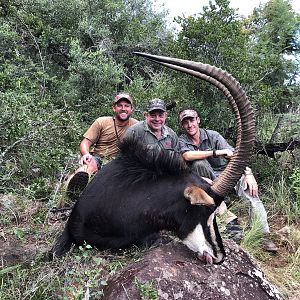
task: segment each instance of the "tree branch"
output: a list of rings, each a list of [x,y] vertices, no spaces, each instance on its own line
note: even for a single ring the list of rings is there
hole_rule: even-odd
[[[295,140],[291,138],[289,142],[285,143],[275,143],[263,144],[259,142],[256,142],[256,144],[254,148],[254,150],[256,153],[257,154],[267,155],[269,157],[274,158],[274,153],[278,152],[291,151],[297,149],[295,148],[300,148],[300,140]]]

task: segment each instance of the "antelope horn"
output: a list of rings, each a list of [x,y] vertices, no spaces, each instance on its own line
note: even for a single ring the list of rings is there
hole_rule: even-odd
[[[221,196],[224,196],[232,190],[243,173],[249,159],[250,154],[253,149],[255,138],[255,125],[252,107],[244,91],[238,81],[231,75],[225,71],[214,66],[197,62],[174,58],[167,57],[148,54],[147,53],[133,52],[135,54],[175,70],[183,72],[211,83],[223,92],[229,101],[235,115],[237,126],[237,141],[234,155],[228,164],[226,168],[217,179],[213,182],[212,189],[215,193]]]
[[[215,79],[207,75],[181,67],[165,63],[159,63],[162,65],[173,69],[179,71],[187,73],[195,77],[197,77],[206,81],[212,84],[222,91],[223,93],[227,98],[236,117],[237,125],[237,127],[240,126],[240,117],[239,113],[238,108],[232,96],[228,90],[225,86]],[[237,143],[239,143],[239,139],[237,137]]]

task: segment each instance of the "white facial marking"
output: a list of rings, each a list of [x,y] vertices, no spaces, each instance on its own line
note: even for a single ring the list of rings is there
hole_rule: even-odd
[[[209,216],[209,217],[207,221],[207,225],[208,227],[213,226],[213,221],[215,216],[215,212],[213,213]]]
[[[223,260],[224,256],[219,247],[217,242],[216,235],[213,224],[214,219],[215,215],[214,211],[209,217],[207,221],[207,225],[209,229],[212,242],[212,244],[216,247],[217,257],[214,255],[212,246],[209,244],[205,237],[202,226],[201,224],[198,224],[195,228],[183,241],[183,242],[188,248],[197,253],[201,256],[209,254],[214,260],[217,264]],[[206,252],[207,254],[204,253]]]
[[[213,223],[214,218],[215,216],[215,212],[211,214],[207,221],[207,226],[209,227],[211,239],[213,244],[214,244],[217,250],[217,255],[216,262],[218,262],[222,261],[223,257],[223,254],[220,249],[218,245],[214,228]]]
[[[213,251],[211,247],[205,238],[201,224],[198,224],[195,228],[183,241],[183,242],[187,247],[193,251],[198,253],[202,256],[205,250],[208,253],[213,257],[214,257]]]

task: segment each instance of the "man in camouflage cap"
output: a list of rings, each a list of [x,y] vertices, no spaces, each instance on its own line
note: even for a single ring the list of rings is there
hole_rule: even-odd
[[[178,138],[176,133],[172,129],[165,125],[167,117],[167,110],[166,103],[160,99],[156,98],[149,101],[146,112],[144,113],[145,119],[144,121],[141,121],[130,127],[127,132],[126,137],[133,136],[137,137],[141,141],[149,146],[149,148],[155,147],[159,147],[170,150],[178,150]]]
[[[192,109],[184,109],[179,114],[179,122],[185,132],[179,138],[179,145],[180,151],[184,159],[189,162],[196,173],[200,176],[214,180],[218,177],[225,168],[228,162],[234,154],[234,149],[225,139],[220,133],[200,127],[201,120],[196,110]],[[250,168],[246,166],[244,173],[237,184],[236,189],[238,196],[250,202],[251,206],[251,220],[257,218],[261,224],[261,229],[264,235],[263,244],[263,249],[267,251],[275,253],[278,249],[269,236],[270,231],[267,219],[267,214],[263,204],[258,195],[258,186],[255,178]],[[231,231],[238,231],[239,225],[236,216],[232,215],[226,227]]]

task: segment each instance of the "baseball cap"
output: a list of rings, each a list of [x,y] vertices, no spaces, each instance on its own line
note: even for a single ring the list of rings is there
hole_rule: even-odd
[[[151,100],[150,100],[148,104],[147,111],[150,112],[154,110],[161,110],[165,112],[167,109],[166,110],[166,105],[164,101],[158,98],[156,98]]]
[[[191,118],[198,117],[198,115],[196,111],[191,109],[185,109],[187,110],[183,110],[181,113],[180,111],[179,118],[181,124],[183,120],[184,119],[188,117],[193,117]]]
[[[118,93],[115,97],[113,102],[113,106],[114,105],[119,101],[123,99],[124,99],[130,102],[131,105],[133,105],[133,101],[131,96],[127,93],[123,92],[122,93]]]

